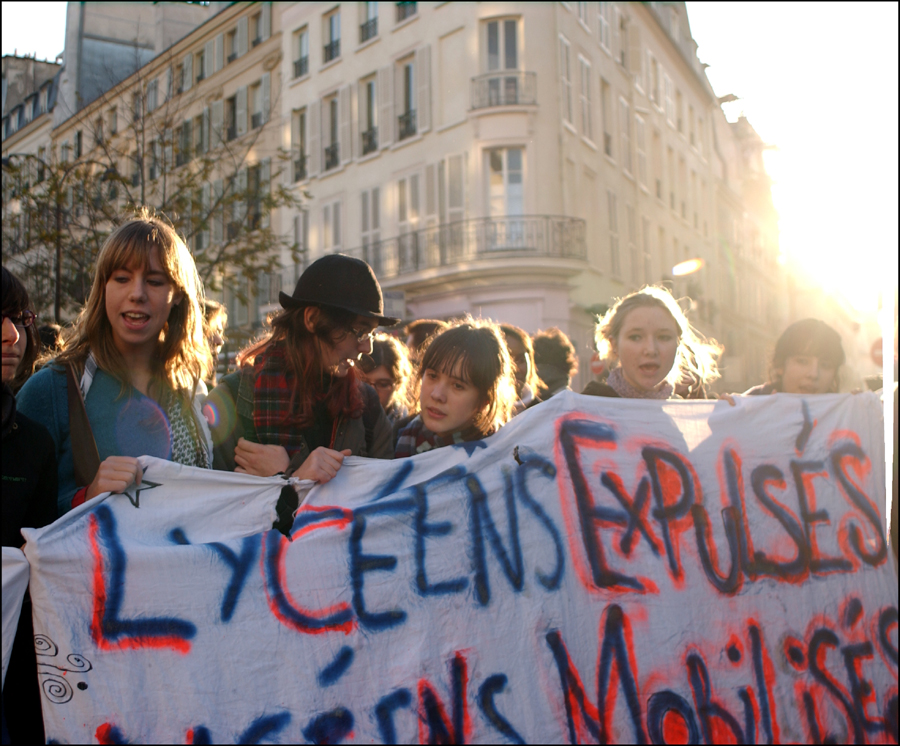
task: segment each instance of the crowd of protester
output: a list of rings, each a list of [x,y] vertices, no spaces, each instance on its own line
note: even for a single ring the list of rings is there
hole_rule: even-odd
[[[281,474],[324,483],[335,477],[348,455],[385,459],[407,457],[452,444],[486,438],[524,412],[570,388],[578,369],[576,347],[558,327],[531,334],[514,325],[473,318],[416,320],[397,330],[399,319],[386,315],[380,286],[371,268],[361,260],[334,253],[315,261],[301,275],[292,294],[280,293],[280,307],[263,335],[237,353],[235,370],[216,378],[228,320],[224,306],[207,298],[186,243],[166,221],[143,210],[114,231],[100,250],[89,298],[75,321],[65,330],[53,324],[38,325],[23,283],[2,268],[3,422],[3,546],[22,546],[22,527],[41,527],[100,493],[120,492],[143,477],[138,457],[149,455],[191,466],[269,476]],[[609,371],[604,380],[590,380],[582,394],[611,398],[666,399],[717,398],[711,392],[723,347],[697,333],[668,289],[649,285],[618,300],[595,326],[596,346]],[[746,391],[746,395],[836,393],[845,356],[839,335],[821,320],[806,319],[788,326],[775,345],[769,380]],[[4,741],[43,740],[30,606],[26,597],[3,693]]]

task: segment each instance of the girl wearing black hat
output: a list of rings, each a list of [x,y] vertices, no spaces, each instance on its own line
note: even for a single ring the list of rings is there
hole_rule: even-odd
[[[388,459],[393,456],[391,429],[374,388],[364,383],[355,363],[372,349],[372,336],[377,325],[394,325],[399,319],[384,316],[381,289],[371,269],[365,262],[336,253],[317,260],[302,274],[292,296],[280,293],[282,309],[271,321],[271,331],[238,354],[239,371],[225,376],[209,396],[204,411],[210,424],[214,443],[214,468],[268,476],[281,473],[325,483],[334,477],[348,454]]]

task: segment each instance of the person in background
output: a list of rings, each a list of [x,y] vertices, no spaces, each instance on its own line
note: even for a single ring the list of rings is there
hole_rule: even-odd
[[[845,357],[840,336],[832,327],[817,319],[807,318],[789,325],[778,339],[770,366],[770,381],[745,391],[744,395],[764,395],[776,393],[789,393],[812,394],[837,393],[840,387],[839,370],[845,361]]]
[[[404,329],[405,338],[411,364],[415,367],[421,359],[426,341],[436,333],[445,329],[449,326],[447,322],[433,319],[419,319],[408,323]]]
[[[38,333],[41,344],[41,355],[53,355],[61,352],[64,348],[64,341],[62,329],[57,323],[49,323],[39,326]]]
[[[103,492],[120,492],[143,477],[137,456],[148,455],[190,466],[210,468],[213,448],[196,392],[212,361],[203,330],[202,285],[191,253],[171,225],[145,208],[110,234],[100,251],[89,297],[76,321],[66,349],[31,378],[19,393],[20,410],[47,428],[54,441],[58,464],[58,507],[60,515]],[[80,487],[76,482],[76,465],[72,447],[67,368],[71,365],[80,387],[90,431],[77,436],[94,438],[100,463],[90,483]]]
[[[522,329],[511,324],[503,323],[500,327],[504,336],[515,373],[517,400],[514,407],[514,416],[540,400],[536,396],[541,383],[534,361],[534,353],[531,337]]]
[[[715,361],[722,349],[714,340],[706,340],[692,328],[684,314],[668,290],[654,286],[647,286],[618,300],[597,325],[595,332],[596,343],[601,357],[617,361],[617,365],[612,369],[606,383],[590,382],[582,392],[589,395],[626,398],[664,399],[677,398],[673,387],[681,377],[694,376],[704,386],[719,376]]]
[[[225,342],[225,330],[227,326],[227,310],[223,304],[211,299],[206,299],[203,304],[205,333],[212,356],[212,364],[210,378],[204,382],[208,390],[212,390],[217,385],[217,375],[221,350]]]
[[[215,441],[215,469],[267,476],[286,474],[323,483],[335,477],[347,455],[392,458],[391,428],[374,389],[364,382],[356,366],[362,355],[371,352],[372,337],[378,325],[394,325],[399,319],[384,316],[381,289],[371,268],[363,261],[340,254],[329,254],[312,263],[299,278],[293,294],[280,293],[281,311],[271,319],[271,330],[237,354],[239,370],[225,376],[210,394],[204,408]]]
[[[566,334],[555,326],[545,331],[539,331],[533,338],[534,361],[538,377],[542,383],[537,392],[537,400],[544,401],[563,390],[570,390],[571,379],[578,371],[578,360],[575,348]]]
[[[407,416],[413,404],[414,396],[410,389],[412,382],[412,371],[406,347],[392,336],[382,333],[376,335],[370,355],[364,355],[359,365],[368,383],[375,388],[382,406],[388,419],[391,424]]]
[[[396,458],[412,456],[432,449],[488,437],[509,420],[516,397],[515,379],[509,354],[499,327],[492,322],[467,318],[443,331],[432,339],[425,352],[417,373],[420,387],[416,416],[399,432],[395,453]]]
[[[24,540],[20,532],[23,527],[38,528],[51,524],[57,517],[57,467],[55,446],[46,428],[17,411],[15,398],[10,384],[32,369],[39,350],[39,342],[26,288],[3,266],[2,276],[2,546],[7,547],[22,547]],[[13,743],[44,743],[44,737],[30,595],[26,592],[14,639],[2,697],[3,725]]]

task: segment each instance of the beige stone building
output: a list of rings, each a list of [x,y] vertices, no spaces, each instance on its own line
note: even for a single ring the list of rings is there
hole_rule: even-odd
[[[616,298],[646,283],[667,282],[678,296],[691,296],[690,318],[702,331],[726,344],[724,390],[739,391],[764,379],[766,356],[788,318],[783,268],[778,263],[777,221],[762,160],[765,145],[745,119],[729,124],[696,56],[684,3],[303,3],[213,4],[203,11],[211,16],[176,42],[180,11],[166,11],[152,31],[143,20],[142,48],[151,59],[70,116],[56,115],[51,137],[55,158],[87,148],[85,133],[134,115],[137,97],[150,121],[166,121],[168,130],[146,142],[141,184],[160,189],[159,166],[177,158],[181,140],[236,158],[245,178],[286,188],[304,200],[303,210],[266,215],[273,228],[300,250],[300,264],[284,251],[281,271],[262,279],[249,305],[236,300],[254,290],[245,278],[222,277],[232,324],[250,329],[276,306],[279,289],[290,290],[306,264],[325,253],[341,251],[364,258],[373,266],[394,310],[405,318],[479,315],[520,325],[529,332],[557,325],[574,339],[582,364],[576,387],[587,382],[594,318]],[[193,249],[206,251],[227,236],[229,216],[221,216]],[[689,259],[702,259],[702,269],[681,277],[672,269]],[[198,198],[213,201],[221,187],[213,174]],[[280,149],[291,153],[285,168],[277,159]],[[70,3],[70,25],[80,12]]]
[[[294,234],[310,259],[338,249],[369,260],[387,291],[402,291],[408,317],[451,317],[471,313],[518,324],[530,332],[558,325],[576,342],[584,371],[592,349],[593,314],[619,296],[646,283],[672,280],[672,267],[688,259],[704,259],[704,269],[674,283],[675,292],[694,298],[693,321],[706,333],[731,342],[727,388],[733,391],[759,380],[761,362],[781,318],[776,222],[761,157],[763,145],[746,121],[729,125],[698,61],[683,3],[298,3],[284,10],[282,43],[284,135],[295,162],[291,181],[312,197],[304,213],[295,217]]]

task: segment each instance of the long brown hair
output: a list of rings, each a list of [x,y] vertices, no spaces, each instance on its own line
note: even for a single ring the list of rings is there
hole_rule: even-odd
[[[155,250],[166,275],[182,298],[172,309],[160,335],[157,353],[151,358],[152,374],[176,391],[181,391],[193,396],[199,380],[208,374],[213,362],[203,331],[203,287],[192,256],[185,243],[168,222],[145,207],[138,210],[135,217],[119,226],[106,240],[100,251],[89,297],[68,335],[67,347],[55,360],[62,365],[72,362],[82,369],[89,354],[93,353],[100,368],[128,385],[132,380],[125,361],[114,342],[112,330],[106,311],[106,286],[115,270],[141,265],[145,270],[149,267],[151,252]]]
[[[334,420],[340,415],[356,418],[360,417],[364,408],[361,374],[352,366],[346,376],[333,380],[331,386],[322,392],[322,384],[325,370],[322,364],[321,345],[332,347],[350,328],[356,318],[356,314],[337,308],[314,306],[319,312],[312,332],[307,329],[304,319],[305,310],[308,306],[280,310],[270,321],[271,330],[239,352],[236,358],[238,367],[254,364],[257,357],[275,343],[284,343],[285,375],[292,389],[289,409],[284,415],[284,422],[304,428],[313,422],[315,402],[325,399],[330,417]]]

